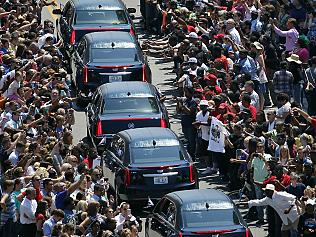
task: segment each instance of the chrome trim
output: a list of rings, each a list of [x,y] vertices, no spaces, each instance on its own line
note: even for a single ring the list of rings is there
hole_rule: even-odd
[[[143,174],[143,177],[163,177],[174,176],[178,174],[178,172],[167,172],[169,173],[155,174]]]
[[[117,76],[123,75],[121,76],[125,75],[129,75],[133,72],[119,72],[115,73],[99,73],[99,75],[112,76],[110,75]]]

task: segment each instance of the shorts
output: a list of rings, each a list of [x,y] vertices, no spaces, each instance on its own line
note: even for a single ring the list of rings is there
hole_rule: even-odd
[[[267,90],[266,85],[266,83],[260,83],[258,86],[258,94],[265,94],[266,92],[266,88]]]

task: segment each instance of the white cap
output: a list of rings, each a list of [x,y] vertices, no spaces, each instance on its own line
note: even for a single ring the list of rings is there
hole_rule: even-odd
[[[204,106],[202,105],[207,106],[209,105],[207,100],[201,100],[199,104],[200,106]]]
[[[262,189],[264,190],[268,190],[275,191],[275,186],[272,184],[267,184],[265,188]]]
[[[193,32],[191,32],[190,34],[189,32],[188,38],[198,39],[198,37],[197,33]]]
[[[194,57],[190,58],[189,57],[188,63],[193,63],[197,64],[197,59]]]

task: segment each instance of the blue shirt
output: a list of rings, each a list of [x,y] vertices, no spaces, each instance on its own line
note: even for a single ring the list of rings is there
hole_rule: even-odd
[[[259,78],[257,72],[257,65],[255,61],[249,56],[248,56],[244,59],[240,59],[236,62],[239,63],[241,66],[241,72],[247,74],[249,74],[251,76],[251,80],[255,81],[259,81]]]
[[[55,198],[55,205],[57,209],[62,209],[63,211],[65,207],[64,204],[64,200],[68,195],[68,193],[66,189],[65,191],[64,191],[57,193],[56,197]]]
[[[51,236],[51,233],[54,226],[56,225],[57,221],[52,217],[50,218],[44,222],[43,227],[43,235],[46,236]]]

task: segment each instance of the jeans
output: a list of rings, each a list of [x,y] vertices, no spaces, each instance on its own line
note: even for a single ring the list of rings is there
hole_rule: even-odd
[[[182,126],[182,131],[186,140],[187,140],[188,144],[187,148],[188,152],[191,156],[191,157],[195,158],[196,144],[196,129],[192,126]]]
[[[263,197],[263,192],[262,188],[257,185],[254,185],[255,189],[255,193],[256,199],[262,199]],[[259,206],[255,208],[257,208],[258,219],[261,221],[265,220],[264,219],[264,208],[263,206]]]
[[[293,87],[293,98],[296,103],[301,107],[302,105],[302,84],[298,83],[300,84],[294,84]]]

